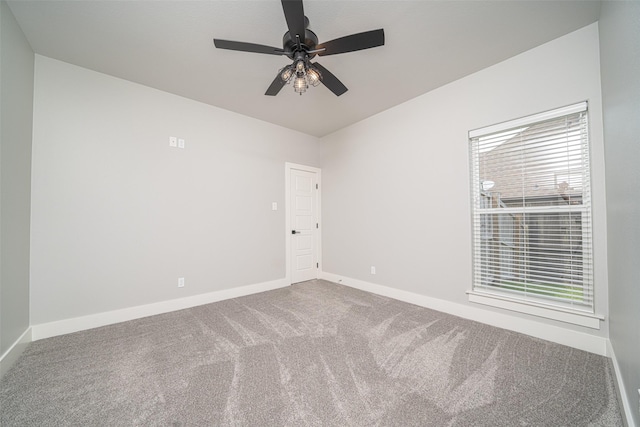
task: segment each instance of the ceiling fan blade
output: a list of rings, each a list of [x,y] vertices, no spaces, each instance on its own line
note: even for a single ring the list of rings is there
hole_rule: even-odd
[[[284,55],[285,53],[284,49],[264,45],[234,41],[214,39],[214,44],[216,48],[247,52],[268,54],[279,55]]]
[[[366,49],[384,45],[385,40],[383,29],[369,31],[355,34],[336,39],[317,45],[314,50],[326,49],[318,54],[320,56],[339,54]]]
[[[316,63],[311,64],[320,71],[321,79],[320,79],[323,84],[337,96],[344,94],[348,89],[344,85],[339,79],[320,64],[316,62]]]
[[[265,93],[266,94],[264,95],[273,96],[277,95],[282,88],[286,83],[280,76],[279,72],[276,77],[271,84]]]
[[[302,0],[281,0],[285,17],[292,41],[296,42],[296,35],[300,35],[300,42],[304,44],[305,38],[305,20],[303,4]]]

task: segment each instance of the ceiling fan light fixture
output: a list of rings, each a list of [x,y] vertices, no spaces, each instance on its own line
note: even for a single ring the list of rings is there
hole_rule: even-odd
[[[295,92],[300,94],[301,95],[305,92],[308,87],[307,81],[305,77],[303,76],[299,76],[295,78],[293,86],[294,86],[294,90]]]
[[[294,74],[294,70],[293,66],[288,66],[280,70],[280,76],[282,80],[286,83],[288,83],[293,75]]]
[[[321,82],[321,77],[320,72],[316,69],[310,66],[307,70],[307,75],[308,81],[310,85],[315,87],[319,85]]]

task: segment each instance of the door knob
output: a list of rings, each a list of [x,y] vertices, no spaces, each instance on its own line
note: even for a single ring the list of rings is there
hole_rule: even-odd
[[[299,234],[300,232],[301,231],[293,230],[292,230],[291,234]]]

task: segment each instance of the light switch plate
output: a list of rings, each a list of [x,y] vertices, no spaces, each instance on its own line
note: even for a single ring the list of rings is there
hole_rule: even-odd
[[[172,136],[170,137],[169,138],[169,146],[172,147],[177,147],[177,138]]]
[[[272,209],[273,211],[277,211],[278,208],[277,203],[278,202],[272,202]]]
[[[182,149],[186,148],[185,147],[185,139],[181,138],[179,138],[178,141],[178,147]]]

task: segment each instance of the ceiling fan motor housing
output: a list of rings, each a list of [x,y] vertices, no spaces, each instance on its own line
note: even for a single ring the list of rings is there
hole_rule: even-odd
[[[296,51],[298,51],[297,41],[291,37],[290,32],[286,32],[283,37],[283,48],[289,58],[293,60],[295,57]],[[316,34],[312,31],[308,29],[305,29],[305,40],[300,40],[302,50],[306,52],[314,50],[318,42],[318,38]],[[317,55],[313,52],[312,54],[308,54],[308,58],[311,59]]]

